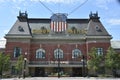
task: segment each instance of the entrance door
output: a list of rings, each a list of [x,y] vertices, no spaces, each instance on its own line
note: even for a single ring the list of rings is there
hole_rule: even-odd
[[[44,68],[38,67],[36,67],[35,70],[35,76],[38,77],[44,77],[45,72]]]
[[[73,68],[73,72],[72,76],[74,77],[78,77],[82,76],[82,68]]]

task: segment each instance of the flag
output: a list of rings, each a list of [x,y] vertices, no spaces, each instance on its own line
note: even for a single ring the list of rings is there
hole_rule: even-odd
[[[51,23],[50,27],[53,32],[61,32],[66,31],[67,27],[67,25],[66,21],[51,21]]]

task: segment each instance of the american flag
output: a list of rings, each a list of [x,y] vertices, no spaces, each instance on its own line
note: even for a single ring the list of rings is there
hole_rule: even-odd
[[[51,21],[51,26],[50,26],[52,31],[55,32],[62,32],[66,30],[67,29],[67,25],[66,21]]]

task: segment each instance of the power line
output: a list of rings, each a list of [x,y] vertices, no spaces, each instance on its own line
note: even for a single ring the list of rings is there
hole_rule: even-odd
[[[53,14],[54,12],[49,8],[41,1],[39,0],[40,3],[48,10]]]
[[[77,10],[87,2],[89,0],[87,0],[85,1],[77,7],[67,14],[70,15]],[[53,14],[55,13],[41,1],[39,0],[40,3],[48,10]],[[60,5],[59,6],[60,8]],[[59,9],[58,8],[58,10],[59,10]]]
[[[77,10],[87,2],[89,0],[87,0],[85,1],[77,7],[67,14],[70,15]]]

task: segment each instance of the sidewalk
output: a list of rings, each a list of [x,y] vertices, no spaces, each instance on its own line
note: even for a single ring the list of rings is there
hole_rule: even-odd
[[[87,78],[89,77],[59,77],[61,78],[53,77],[29,77],[31,78],[28,77],[24,79],[22,78],[18,79],[20,78],[14,78],[4,79],[0,79],[1,80],[120,80],[120,78],[103,78],[93,77]]]

